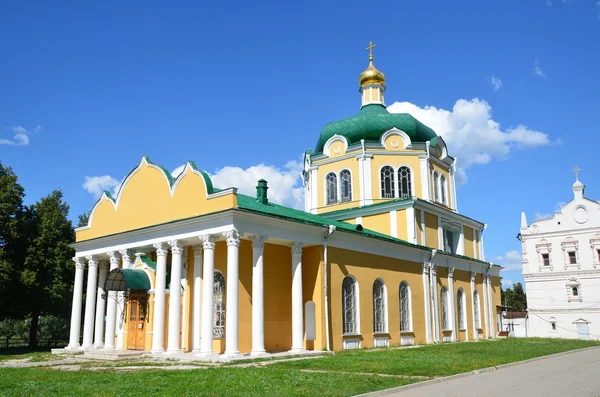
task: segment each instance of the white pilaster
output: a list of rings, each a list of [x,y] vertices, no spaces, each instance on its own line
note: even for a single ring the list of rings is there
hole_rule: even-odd
[[[98,349],[103,348],[104,344],[104,331],[105,323],[104,325],[105,315],[106,297],[104,287],[107,275],[108,266],[105,260],[99,261],[99,278],[98,283],[96,305],[95,322],[94,343],[94,347]]]
[[[176,353],[181,351],[180,344],[181,307],[181,285],[182,263],[182,255],[185,249],[179,241],[174,240],[169,242],[171,248],[172,258],[171,273],[169,303],[168,343],[167,348],[167,353]]]
[[[427,157],[420,157],[420,165],[421,187],[422,187],[421,198],[428,201],[431,199],[430,190],[429,170],[428,161]]]
[[[464,231],[464,227],[465,226],[461,225],[459,238],[457,250],[457,254],[461,255],[465,255],[465,244]]]
[[[310,213],[316,214],[318,206],[318,171],[316,167],[310,170],[310,198],[311,196],[310,203]]]
[[[360,206],[368,205],[373,204],[373,198],[372,175],[372,155],[362,154],[359,158],[359,170],[361,189],[361,199]]]
[[[117,340],[116,349],[122,350],[124,346],[124,317],[126,301],[124,294],[124,292],[117,292],[117,311],[116,326]],[[132,250],[122,250],[118,253],[120,253],[122,260],[122,269],[128,269],[131,265],[133,254]]]
[[[253,256],[252,291],[252,348],[251,355],[255,356],[266,353],[264,346],[264,274],[263,263],[264,243],[267,237],[265,236],[252,236]]]
[[[448,294],[449,316],[449,320],[452,332],[451,339],[452,342],[455,342],[457,338],[457,329],[455,317],[454,289],[453,280],[453,275],[455,268],[450,266],[448,269],[448,287],[449,289]]]
[[[474,294],[476,286],[475,281],[475,277],[476,273],[471,271],[470,275],[471,275],[470,281],[471,287],[470,302],[471,300],[472,314],[473,322],[472,326],[473,332],[473,340],[477,340],[478,338],[478,333],[476,325],[475,314],[475,305],[476,303],[474,299]]]
[[[488,300],[487,275],[483,273],[483,290],[482,292],[484,304],[484,322],[486,338],[489,338],[489,316],[488,312],[489,312]]]
[[[427,246],[426,241],[426,236],[425,217],[425,212],[422,208],[420,211],[421,235],[421,245],[423,246]]]
[[[425,297],[424,301],[425,303],[425,313],[426,343],[432,343],[432,338],[431,309],[431,298],[430,291],[431,291],[429,283],[430,281],[429,275],[430,269],[430,263],[423,263],[423,288]]]
[[[203,268],[202,291],[201,332],[201,349],[198,355],[201,356],[213,355],[213,295],[214,273],[214,261],[215,239],[213,235],[205,235],[200,237],[203,242]]]
[[[194,273],[193,294],[193,301],[192,306],[193,316],[192,347],[194,352],[199,352],[201,349],[201,316],[202,270],[202,245],[196,245],[193,247],[194,255],[193,269]]]
[[[433,320],[434,340],[437,344],[440,340],[440,332],[439,309],[438,301],[437,284],[437,265],[432,263],[430,269],[430,276],[431,296]]]
[[[167,258],[168,250],[167,242],[155,243],[154,248],[156,249],[157,261],[157,265],[155,287],[154,308],[153,334],[152,339],[152,352],[157,353],[164,351],[164,333],[165,311],[166,283]]]
[[[86,301],[84,323],[83,348],[86,349],[93,347],[94,316],[95,312],[96,291],[97,285],[98,265],[97,256],[87,256],[88,264],[88,277],[86,293]]]
[[[495,316],[494,312],[492,286],[492,279],[489,273],[487,277],[488,281],[487,285],[488,287],[488,302],[489,308],[488,312],[489,320],[489,334],[488,338],[494,338],[496,333],[496,329],[494,325],[494,320]]]
[[[452,207],[455,212],[458,212],[457,196],[456,187],[455,175],[456,173],[456,159],[452,164],[451,168],[450,169],[450,182],[451,186],[452,202],[453,206]]]
[[[415,210],[412,206],[406,209],[406,219],[407,237],[407,241],[416,245],[417,241],[416,229],[415,214]]]
[[[390,232],[391,236],[397,238],[398,236],[398,229],[397,216],[397,212],[396,210],[392,210],[389,214],[390,218]]]
[[[235,230],[223,233],[226,238],[227,246],[227,279],[226,302],[227,306],[226,315],[226,340],[225,355],[231,356],[239,354],[238,345],[239,313],[239,246],[240,242],[239,233]]]
[[[80,339],[81,313],[84,269],[85,263],[84,259],[80,257],[73,258],[75,265],[75,273],[73,294],[69,344],[67,349],[72,350],[76,350],[80,348],[79,337]]]
[[[117,291],[107,291],[108,298],[106,316],[106,326],[104,346],[105,350],[115,350],[115,334],[117,310]],[[108,252],[111,272],[119,267],[120,257],[119,253],[115,251]]]
[[[303,309],[302,273],[302,243],[294,243],[291,248],[292,252],[292,344],[291,351],[300,351],[304,350],[304,342]]]

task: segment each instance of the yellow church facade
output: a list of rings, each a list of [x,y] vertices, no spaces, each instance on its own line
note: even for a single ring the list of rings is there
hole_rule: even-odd
[[[188,352],[202,358],[256,356],[285,351],[298,352],[480,340],[495,337],[498,327],[497,315],[500,304],[500,267],[485,261],[482,235],[485,225],[458,212],[454,175],[455,163],[442,138],[410,115],[388,113],[384,104],[385,76],[374,67],[371,52],[370,64],[358,81],[363,102],[358,115],[325,125],[314,150],[304,153],[305,211],[293,209],[269,202],[267,181],[257,181],[256,196],[242,195],[235,187],[220,189],[213,186],[210,176],[191,162],[175,177],[145,156],[125,179],[115,198],[105,192],[90,213],[88,225],[76,230],[75,274],[69,350],[138,350],[169,354]],[[87,278],[85,308],[82,302],[84,278]]]

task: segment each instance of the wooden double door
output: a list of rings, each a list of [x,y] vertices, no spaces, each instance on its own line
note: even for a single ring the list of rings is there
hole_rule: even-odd
[[[148,295],[146,291],[131,291],[128,300],[128,320],[127,343],[127,350],[145,350],[145,342],[147,319]]]

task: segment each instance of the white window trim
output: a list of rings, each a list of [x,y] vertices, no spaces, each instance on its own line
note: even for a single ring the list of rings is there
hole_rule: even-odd
[[[573,237],[569,236],[565,241],[561,242],[561,247],[563,252],[564,264],[564,269],[566,270],[570,267],[577,267],[577,269],[581,269],[581,265],[579,257],[579,242],[574,239]],[[570,263],[569,252],[575,252],[576,263],[572,264]]]
[[[553,262],[551,253],[552,251],[552,247],[551,243],[544,239],[543,239],[538,243],[536,245],[536,251],[538,255],[538,269],[540,272],[545,269],[550,269],[548,270],[553,271]],[[543,259],[542,254],[548,254],[550,263],[549,262],[549,266],[545,266]]]
[[[567,300],[569,303],[574,302],[582,302],[583,300],[583,293],[580,281],[573,277],[567,281],[565,285],[567,289]],[[574,287],[577,288],[578,293],[576,297],[573,295],[572,291]]]
[[[600,264],[600,233],[599,233],[595,235],[590,239],[590,246],[592,250],[593,260],[593,268],[597,268]]]
[[[396,194],[397,198],[400,198],[400,183],[398,175],[400,168],[405,167],[409,170],[410,174],[410,188],[411,192],[410,197],[415,197],[415,184],[414,180],[415,178],[415,174],[413,168],[407,164],[400,164],[395,168],[394,177],[396,181]]]
[[[466,315],[467,311],[466,300],[466,295],[464,290],[461,286],[457,292],[457,309],[459,305],[461,308],[462,316],[462,324],[460,320],[461,320],[458,316],[458,312],[457,310],[458,330],[461,331],[467,331],[468,328]],[[459,293],[462,293],[462,302],[459,298]]]
[[[399,285],[399,306],[400,328],[400,334],[407,333],[413,333],[412,308],[412,296],[410,284],[403,279]],[[408,330],[402,330],[401,327],[402,317],[401,313],[402,309],[400,289],[403,282],[407,288],[408,322]]]
[[[440,175],[437,170],[434,170],[432,175],[433,191],[433,201],[438,203],[440,202],[439,179],[439,175]]]
[[[340,190],[339,185],[339,174],[334,171],[330,171],[325,174],[323,181],[324,191],[324,206],[328,206],[335,205],[340,202],[339,201],[339,194]],[[337,194],[336,201],[332,203],[328,204],[328,183],[327,178],[330,174],[334,174],[336,177],[336,190]]]
[[[397,195],[397,178],[396,174],[397,170],[396,169],[393,165],[389,164],[383,164],[383,165],[379,167],[378,173],[379,177],[379,185],[378,183],[379,197],[381,199],[394,199],[398,198]],[[383,197],[382,186],[382,169],[386,167],[388,167],[392,168],[392,182],[393,189],[392,193],[394,194],[394,198],[389,198]]]
[[[353,278],[354,282],[354,286],[355,292],[354,290],[355,297],[356,315],[355,319],[356,323],[356,332],[352,333],[346,333],[342,332],[342,336],[357,336],[361,335],[360,324],[361,326],[360,317],[360,303],[359,286],[356,277],[350,275],[346,275],[342,281],[347,277]],[[342,316],[342,328],[344,320]],[[342,314],[343,316],[343,306],[342,308]],[[342,293],[343,295],[343,288]]]
[[[338,176],[338,203],[344,203],[351,202],[354,200],[353,189],[354,182],[353,175],[351,170],[347,168],[343,168],[345,169],[340,170]],[[343,171],[347,171],[349,173],[350,189],[350,200],[348,201],[343,201],[342,196],[342,192],[343,192],[341,175]]]
[[[482,330],[481,315],[481,307],[479,295],[477,288],[475,288],[472,295],[474,316],[474,327],[477,331]]]
[[[442,332],[447,331],[452,331],[451,324],[449,302],[449,289],[445,286],[440,287],[440,314],[442,322],[441,326]],[[446,315],[446,324],[444,324],[443,315],[445,309]],[[444,295],[445,299],[441,299]]]
[[[384,331],[377,331],[373,330],[374,335],[389,334],[388,309],[388,301],[387,286],[382,278],[377,278],[373,284],[377,281],[381,281],[383,288],[383,305],[384,305],[383,309],[384,313],[383,315],[384,327]],[[375,308],[373,303],[373,318],[375,314],[374,311]]]

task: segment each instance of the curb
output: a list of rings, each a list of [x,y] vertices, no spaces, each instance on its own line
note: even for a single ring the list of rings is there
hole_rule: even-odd
[[[519,361],[475,370],[458,374],[433,379],[402,386],[361,394],[353,397],[369,397],[384,396],[409,390],[434,384],[451,381],[457,379],[492,372],[498,370],[512,367],[537,361],[549,358],[557,357],[593,349],[600,349],[600,346],[594,346],[585,348],[572,350],[533,358],[522,361]]]

